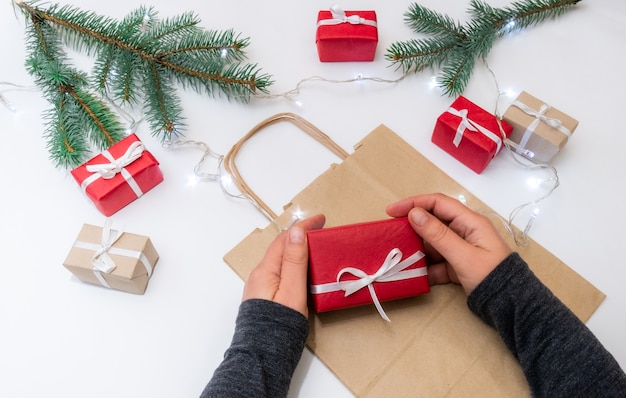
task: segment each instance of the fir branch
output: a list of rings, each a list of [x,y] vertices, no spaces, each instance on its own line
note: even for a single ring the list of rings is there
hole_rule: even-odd
[[[144,41],[143,47],[148,48],[152,44],[157,44],[171,40],[175,42],[189,34],[199,32],[200,30],[197,26],[200,22],[199,18],[192,12],[187,12],[173,18],[166,19],[157,24],[152,25],[151,29],[144,35],[149,39]]]
[[[469,53],[472,54],[474,59],[481,57],[486,57],[491,49],[498,35],[498,28],[487,19],[473,19],[467,23],[466,31],[469,33],[466,40],[459,43],[459,46]]]
[[[44,137],[46,138],[48,150],[52,159],[55,159],[56,163],[63,167],[72,167],[85,161],[84,154],[89,152],[89,146],[87,138],[84,134],[77,134],[78,129],[75,123],[71,120],[73,113],[65,111],[66,106],[62,99],[55,107],[45,112],[44,116],[47,120]]]
[[[115,118],[111,118],[111,111],[92,94],[85,90],[88,80],[85,74],[68,65],[67,58],[61,49],[61,45],[52,28],[36,16],[32,18],[33,28],[28,40],[31,53],[26,62],[27,69],[35,79],[35,84],[41,88],[47,100],[53,104],[54,108],[43,115],[47,120],[45,134],[51,158],[55,163],[64,167],[74,166],[88,159],[89,152],[84,150],[84,140],[79,139],[70,131],[75,124],[71,121],[79,120],[83,123],[78,131],[85,132],[100,150],[105,149],[124,136],[124,130]],[[67,115],[74,110],[75,115]]]
[[[61,166],[76,166],[88,153],[85,143],[90,141],[101,150],[124,137],[122,127],[114,113],[101,99],[104,95],[122,103],[133,105],[143,102],[143,107],[153,133],[163,140],[182,131],[182,108],[176,92],[175,82],[212,96],[223,95],[228,98],[247,102],[252,95],[266,91],[272,82],[270,75],[262,74],[257,64],[244,64],[245,55],[244,50],[249,44],[249,39],[240,37],[233,31],[206,31],[198,27],[200,20],[195,13],[189,12],[160,21],[153,7],[141,7],[131,12],[120,21],[73,7],[55,4],[45,9],[23,2],[15,2],[15,6],[23,11],[27,22],[29,56],[27,62],[27,68],[54,108],[45,115],[48,119],[46,134],[52,158]],[[63,44],[96,57],[90,78],[74,69],[62,48]],[[71,129],[76,129],[88,135],[88,141],[78,137]],[[99,93],[100,97],[86,88],[90,82]]]
[[[118,99],[123,103],[128,103],[133,105],[139,102],[138,96],[141,91],[141,84],[142,80],[140,74],[143,69],[142,61],[137,57],[131,54],[120,54],[115,60],[114,68],[110,72],[114,71],[117,73],[109,73],[109,78],[112,83],[110,87],[114,98]]]
[[[441,66],[445,61],[450,51],[457,47],[458,40],[449,38],[445,39],[435,37],[418,40],[411,40],[393,43],[388,50],[387,58],[396,63],[405,71],[412,70],[416,72],[429,68]]]
[[[405,23],[413,30],[418,33],[429,34],[439,36],[447,36],[463,40],[465,37],[462,26],[446,15],[441,14],[431,10],[419,4],[413,3],[405,14]]]
[[[164,139],[171,134],[178,134],[184,125],[182,121],[182,109],[179,98],[177,97],[175,88],[168,78],[165,76],[167,72],[161,68],[156,64],[150,64],[149,71],[145,77],[144,84],[146,88],[146,101],[144,105],[144,110],[151,128],[154,132],[168,133],[159,135]]]
[[[86,129],[90,139],[101,150],[106,149],[124,137],[125,132],[121,124],[115,115],[103,101],[98,97],[87,91],[84,91],[71,86],[65,86],[63,85],[59,87],[59,91],[67,96],[79,110],[77,114],[81,119],[81,125]]]
[[[243,50],[249,45],[249,39],[239,39],[239,35],[231,30],[221,32],[217,31],[201,31],[194,35],[190,35],[183,37],[178,41],[173,43],[171,49],[163,48],[159,54],[159,57],[166,58],[177,55],[188,54],[198,58],[198,60],[210,61],[214,61],[216,57],[220,57],[224,62],[229,63],[235,61],[242,61],[245,55]],[[205,43],[213,43],[211,46]]]
[[[120,40],[112,34],[106,34],[110,30],[115,30],[116,26],[113,22],[90,13],[80,14],[78,10],[67,7],[62,8],[56,13],[57,7],[53,7],[46,13],[31,7],[23,3],[17,3],[30,13],[57,26],[66,30],[72,34],[67,36],[77,41],[83,40],[86,45],[100,44],[111,45],[124,51],[129,51],[137,55],[147,62],[159,64],[176,72],[199,79],[214,80],[220,88],[222,83],[250,86],[248,92],[254,93],[257,89],[267,93],[266,88],[270,82],[264,75],[257,81],[254,77],[257,69],[243,68],[252,74],[250,78],[233,77],[216,73],[208,73],[179,65],[168,60],[159,53],[151,53],[145,49],[153,45],[159,44],[159,40],[176,38],[185,33],[195,33],[191,28],[195,27],[199,22],[192,13],[187,13],[173,20],[167,20],[157,25],[152,32],[147,34],[148,39],[143,42],[141,46],[132,46],[126,42]],[[85,20],[78,24],[77,20]],[[213,87],[209,83],[206,87]]]
[[[440,87],[444,90],[444,95],[453,96],[460,94],[456,91],[458,87],[465,87],[469,81],[475,64],[474,59],[474,55],[468,50],[461,48],[457,48],[449,53],[449,56],[446,63],[442,68],[441,75],[437,80]]]
[[[57,35],[64,44],[79,52],[84,52],[88,55],[93,55],[92,51],[97,49],[97,47],[100,42],[96,36],[84,34],[91,31],[103,34],[103,32],[118,32],[118,24],[115,20],[98,15],[92,12],[83,11],[73,7],[56,4],[51,5],[47,10],[38,9],[25,3],[18,3],[18,6],[31,15],[36,15],[39,20],[48,24],[54,27]]]
[[[136,32],[146,31],[152,28],[157,17],[157,11],[152,7],[147,8],[142,5],[137,9],[132,11],[125,17],[120,22],[119,26],[118,37],[126,39],[130,41],[135,39],[140,39],[141,35],[136,35]]]
[[[162,57],[160,52],[150,52],[152,46],[158,46],[161,40],[174,40],[186,33],[195,33],[192,29],[199,22],[192,13],[185,14],[173,20],[167,20],[157,26],[154,30],[148,34],[148,39],[143,42],[141,46],[134,46],[119,39],[108,31],[117,31],[117,26],[114,22],[91,13],[81,14],[79,10],[67,6],[60,8],[52,6],[47,13],[29,6],[24,3],[17,3],[28,12],[36,15],[39,19],[47,21],[67,32],[65,37],[69,40],[80,42],[89,47],[98,47],[98,45],[111,45],[124,51],[128,51],[137,55],[147,62],[159,64],[176,72],[201,79],[214,80],[219,88],[221,83],[247,85],[251,88],[247,91],[253,93],[258,89],[265,93],[269,80],[265,79],[239,79],[228,76],[223,76],[217,73],[205,73],[173,63]],[[205,85],[205,87],[212,87],[212,85]]]
[[[495,8],[480,0],[471,0],[469,13],[473,18],[463,26],[450,18],[417,4],[411,5],[405,15],[405,22],[417,33],[428,34],[433,37],[417,40],[413,39],[401,42],[392,43],[386,52],[386,59],[405,71],[420,71],[428,67],[441,66],[441,74],[438,80],[446,95],[453,96],[461,94],[469,81],[476,59],[486,58],[496,39],[511,31],[525,28],[562,15],[581,0],[528,0],[516,2],[505,8]]]

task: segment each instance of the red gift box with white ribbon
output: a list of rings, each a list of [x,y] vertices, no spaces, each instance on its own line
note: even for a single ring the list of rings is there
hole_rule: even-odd
[[[146,150],[143,144],[135,134],[131,134],[120,141],[75,169],[71,170],[72,175],[83,191],[93,202],[98,210],[106,216],[112,215],[163,181],[163,176],[159,167],[159,163],[150,152]]]
[[[498,121],[495,116],[472,102],[463,96],[459,96],[445,112],[441,114],[437,120],[432,136],[432,142],[474,171],[480,175],[491,161],[500,151],[504,145],[504,138],[510,136],[512,132],[512,126],[504,121]]]
[[[415,233],[406,218],[391,219],[308,231],[310,291],[314,312],[323,312],[370,304],[374,304],[383,318],[389,320],[380,303],[387,301],[411,297],[430,292],[422,238]]]
[[[376,11],[344,11],[336,5],[327,10],[318,11],[316,38],[316,44],[319,58],[321,62],[361,62],[374,60],[378,39],[378,33]]]

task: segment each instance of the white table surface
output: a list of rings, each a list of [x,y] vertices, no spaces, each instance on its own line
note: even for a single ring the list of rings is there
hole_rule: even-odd
[[[243,283],[221,258],[255,228],[266,226],[268,222],[250,203],[226,196],[216,182],[188,183],[201,152],[195,147],[166,151],[142,122],[136,132],[161,163],[165,182],[113,216],[113,226],[151,237],[161,257],[145,295],[139,296],[80,283],[61,265],[83,223],[102,225],[105,219],[83,195],[67,171],[53,167],[45,147],[42,112],[49,107],[40,92],[1,85],[0,90],[17,110],[0,107],[0,127],[4,141],[0,148],[0,187],[0,397],[64,396],[69,397],[197,397],[229,346]],[[498,39],[487,59],[502,89],[516,94],[523,89],[580,120],[580,125],[563,151],[554,160],[562,185],[538,207],[541,211],[529,234],[608,296],[587,324],[605,346],[626,366],[626,299],[624,259],[626,141],[622,138],[626,58],[626,3],[620,0],[587,0],[557,19]],[[284,99],[255,99],[248,105],[180,90],[188,128],[185,138],[205,142],[222,155],[255,124],[278,112],[294,112],[311,121],[347,150],[382,122],[460,183],[505,217],[516,206],[541,195],[542,190],[528,183],[545,175],[517,167],[507,154],[500,154],[480,176],[429,142],[436,118],[453,101],[431,86],[432,72],[428,70],[393,84],[365,81],[350,83],[307,82],[300,87],[301,107]],[[289,92],[300,80],[316,75],[331,80],[350,80],[358,75],[393,80],[402,75],[383,58],[391,42],[419,38],[402,21],[410,1],[379,2],[346,0],[340,4],[344,9],[375,9],[379,18],[379,43],[374,63],[319,63],[314,42],[316,12],[332,4],[310,1],[151,1],[163,18],[191,10],[196,11],[207,29],[234,29],[251,40],[248,58],[274,77],[271,94]],[[281,125],[250,141],[237,162],[248,181],[276,211],[337,159],[296,130]],[[31,87],[32,80],[25,70],[24,21],[6,1],[0,8],[0,81]],[[292,383],[292,397],[351,396],[350,392],[310,352],[305,351]],[[487,68],[479,63],[463,95],[489,111],[495,107],[496,88]],[[142,4],[135,0],[74,0],[73,5],[117,18]],[[421,3],[462,21],[467,19],[468,2],[426,0]],[[88,67],[91,59],[77,54],[76,64]],[[508,6],[508,0],[491,1],[493,6]]]

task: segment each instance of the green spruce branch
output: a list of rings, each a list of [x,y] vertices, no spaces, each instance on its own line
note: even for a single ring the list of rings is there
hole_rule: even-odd
[[[221,31],[205,30],[199,27],[200,19],[193,13],[185,13],[170,19],[159,20],[153,7],[142,7],[132,12],[120,21],[68,6],[52,5],[44,10],[31,3],[15,2],[26,18],[28,55],[26,61],[27,70],[52,106],[44,115],[47,121],[45,135],[52,160],[60,167],[75,167],[88,159],[92,146],[104,150],[123,138],[126,133],[114,110],[105,99],[111,99],[116,105],[141,105],[153,135],[165,140],[182,132],[184,128],[182,107],[177,92],[178,85],[216,97],[222,96],[244,102],[260,92],[267,93],[267,87],[272,84],[270,75],[261,73],[257,65],[243,63],[249,39],[240,37],[232,30]],[[66,46],[96,58],[90,75],[75,68],[65,50]]]
[[[550,19],[555,19],[581,0],[527,0],[513,3],[507,8],[494,8],[479,0],[470,0],[470,10],[471,20],[463,25],[446,16],[426,8],[418,4],[412,4],[404,16],[407,24],[414,32],[431,36],[423,39],[413,39],[394,43],[387,49],[386,58],[405,72],[419,72],[423,70],[440,68],[437,85],[442,88],[445,94],[451,96],[461,95],[470,80],[476,60],[486,58],[496,39],[510,32],[523,29]]]

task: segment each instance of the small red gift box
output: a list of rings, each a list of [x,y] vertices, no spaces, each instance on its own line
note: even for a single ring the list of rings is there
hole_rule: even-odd
[[[316,43],[320,62],[373,61],[378,41],[377,19],[375,11],[344,11],[334,5],[330,10],[323,10],[318,13],[316,37]]]
[[[157,160],[144,147],[142,143],[135,134],[131,134],[101,153],[75,169],[71,170],[72,175],[83,191],[93,202],[98,210],[106,216],[110,216],[139,197],[164,180]]]
[[[382,308],[380,302],[416,296],[430,291],[424,254],[423,241],[414,231],[405,217],[309,231],[308,233],[310,290],[314,312],[324,312],[374,303],[383,318],[389,320]]]
[[[495,116],[460,95],[451,105],[437,120],[432,136],[432,142],[477,173],[481,173],[502,148],[503,144],[503,137],[498,121]],[[505,136],[510,137],[513,127],[504,121],[499,121]]]

